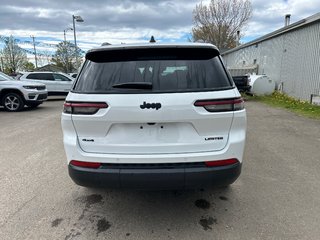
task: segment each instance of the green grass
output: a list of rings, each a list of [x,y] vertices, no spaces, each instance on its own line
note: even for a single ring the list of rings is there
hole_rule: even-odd
[[[297,99],[290,97],[285,94],[276,91],[272,94],[267,96],[244,96],[245,99],[249,101],[257,101],[265,103],[272,106],[288,109],[288,110],[296,113],[303,116],[310,117],[308,118],[320,119],[320,106],[314,105],[306,101],[297,100]]]

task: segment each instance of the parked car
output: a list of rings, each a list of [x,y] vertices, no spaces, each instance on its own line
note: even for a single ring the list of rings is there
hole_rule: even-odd
[[[76,78],[78,74],[79,73],[69,73],[69,74],[72,78]]]
[[[212,186],[225,186],[234,182],[240,176],[246,136],[246,113],[243,100],[224,66],[218,49],[210,44],[154,44],[122,45],[113,45],[100,47],[87,52],[85,62],[75,84],[66,99],[62,116],[63,141],[67,157],[69,173],[74,182],[82,186],[95,187],[150,189],[170,189],[193,188]]]
[[[36,82],[45,84],[47,88],[49,96],[50,95],[65,95],[69,92],[74,81],[74,80],[75,79],[68,75],[63,73],[49,72],[27,72],[29,73],[24,73],[20,78],[20,80],[32,82]]]
[[[241,76],[234,76],[232,77],[235,84],[239,91],[242,92],[249,93],[251,88],[250,83],[250,75],[245,75]]]
[[[1,72],[0,73],[0,105],[4,107],[6,111],[10,111],[14,112],[22,110],[25,105],[32,107],[36,107],[44,102],[47,98],[47,94],[46,85],[39,83],[33,83],[22,81],[18,81],[7,75]]]

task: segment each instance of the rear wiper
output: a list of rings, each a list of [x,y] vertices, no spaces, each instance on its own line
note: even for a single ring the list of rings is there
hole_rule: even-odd
[[[115,84],[111,87],[115,88],[119,88],[136,89],[152,89],[152,83],[150,82],[125,82],[127,83],[123,83]]]

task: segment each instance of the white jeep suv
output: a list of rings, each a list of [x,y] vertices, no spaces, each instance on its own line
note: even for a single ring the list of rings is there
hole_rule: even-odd
[[[28,72],[21,75],[19,79],[25,81],[37,83],[42,83],[46,85],[48,92],[49,95],[67,95],[71,88],[73,84],[74,80],[71,76],[63,73],[51,72]]]
[[[154,44],[150,43],[135,45],[109,45],[90,50],[86,55],[86,60],[71,91],[67,96],[62,115],[63,140],[68,162],[69,174],[75,183],[82,186],[97,187],[149,189],[170,189],[193,188],[209,186],[225,186],[234,182],[240,175],[246,135],[246,114],[243,101],[224,65],[217,48],[210,44]]]
[[[0,104],[4,107],[6,111],[15,112],[22,110],[25,105],[34,108],[46,101],[48,93],[45,85],[40,83],[33,83],[21,81],[18,81],[5,74],[0,71]]]

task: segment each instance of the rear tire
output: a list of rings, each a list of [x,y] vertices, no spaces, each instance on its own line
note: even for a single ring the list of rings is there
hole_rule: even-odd
[[[15,93],[8,93],[3,97],[2,102],[2,104],[4,107],[6,111],[15,112],[21,111],[23,108],[25,104],[23,99],[19,94]]]

